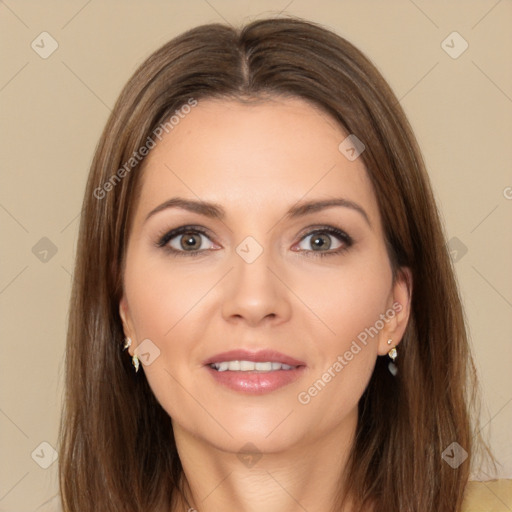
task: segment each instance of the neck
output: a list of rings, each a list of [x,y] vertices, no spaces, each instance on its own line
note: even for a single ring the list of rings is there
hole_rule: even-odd
[[[182,429],[179,425],[173,425],[176,442],[183,468],[183,497],[173,512],[184,512],[188,510],[200,512],[262,512],[296,512],[301,509],[310,512],[350,512],[350,505],[341,508],[335,502],[343,488],[343,475],[354,438],[357,419],[356,414],[351,417],[336,431],[328,433],[320,438],[302,442],[281,451],[271,450],[258,454],[246,455],[216,447]]]

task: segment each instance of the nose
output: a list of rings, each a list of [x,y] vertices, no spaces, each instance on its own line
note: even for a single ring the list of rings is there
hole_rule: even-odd
[[[291,314],[290,291],[287,287],[285,277],[277,262],[272,260],[270,251],[264,250],[256,260],[250,263],[246,261],[235,252],[233,256],[234,268],[228,275],[224,286],[222,312],[224,319],[229,322],[244,322],[248,325],[253,327],[264,323],[279,324],[288,320]]]

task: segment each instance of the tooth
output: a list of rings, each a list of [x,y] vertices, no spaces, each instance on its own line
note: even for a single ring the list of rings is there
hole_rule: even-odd
[[[229,364],[228,362],[221,362],[219,363],[218,364],[218,371],[224,371],[228,370]]]
[[[271,371],[272,367],[272,363],[270,362],[256,362],[255,364],[255,368],[256,370],[265,371]]]
[[[255,363],[250,361],[240,361],[240,370],[243,371],[251,371],[255,369]]]
[[[289,370],[295,368],[293,366],[277,362],[264,362],[240,361],[236,360],[234,361],[226,361],[214,363],[210,365],[214,370],[221,371],[266,371]]]

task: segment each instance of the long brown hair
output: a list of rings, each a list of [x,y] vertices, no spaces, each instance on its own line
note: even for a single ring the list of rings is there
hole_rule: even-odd
[[[141,159],[130,160],[165,121],[183,106],[205,98],[243,99],[286,96],[306,99],[330,114],[348,134],[354,134],[367,146],[361,157],[375,189],[395,277],[402,266],[411,268],[414,286],[409,324],[401,344],[396,378],[389,373],[385,358],[379,357],[370,382],[359,403],[359,420],[354,444],[344,478],[346,491],[337,497],[336,508],[350,492],[358,511],[373,504],[375,512],[459,512],[474,446],[469,410],[474,398],[475,371],[469,351],[462,307],[437,208],[418,145],[398,100],[374,65],[348,41],[319,25],[291,17],[257,20],[238,30],[219,24],[202,25],[180,35],[155,52],[141,65],[123,89],[99,141],[89,175],[81,217],[69,319],[66,359],[66,393],[60,431],[60,484],[64,512],[151,511],[161,503],[173,504],[182,472],[169,417],[156,400],[142,372],[135,374],[127,354],[122,352],[123,332],[118,310],[122,289],[122,269],[131,216],[139,188]],[[441,453],[455,441],[468,453],[468,459],[456,468],[444,461]]]

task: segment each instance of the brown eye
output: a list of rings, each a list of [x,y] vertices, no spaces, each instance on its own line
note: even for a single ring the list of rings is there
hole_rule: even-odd
[[[332,241],[331,240],[330,235],[322,234],[314,234],[316,235],[311,235],[311,241],[310,239],[311,246],[315,249],[326,249],[326,250],[331,248]]]
[[[192,232],[188,232],[178,236],[180,243],[180,248],[186,251],[195,250],[200,249],[201,243],[201,234],[197,234]]]
[[[211,241],[207,233],[201,229],[190,226],[182,226],[182,227],[169,231],[160,238],[156,245],[167,250],[172,254],[178,256],[194,256],[203,254],[207,251],[212,249],[213,243],[210,243],[210,247],[208,247],[207,240]]]
[[[318,229],[308,234],[302,238],[299,246],[301,250],[314,255],[315,256],[323,256],[340,254],[349,248],[354,242],[348,234],[336,228],[330,227],[325,227],[327,228]]]

